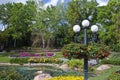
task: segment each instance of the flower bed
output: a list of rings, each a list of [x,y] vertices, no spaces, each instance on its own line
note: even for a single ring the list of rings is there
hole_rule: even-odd
[[[40,57],[40,54],[31,54],[27,52],[20,52],[22,53],[11,55],[9,56],[12,58],[21,57],[25,58],[26,57]]]
[[[57,63],[55,64],[63,63],[63,61],[57,58],[38,58],[32,57],[28,59],[28,62],[31,63]]]
[[[51,52],[44,53],[42,54],[33,54],[26,52],[22,52],[18,54],[14,54],[10,55],[11,58],[22,57],[22,58],[31,57],[51,57],[55,56],[55,53]]]
[[[58,76],[60,77],[55,77],[48,79],[45,80],[84,80],[83,76]]]
[[[55,56],[55,53],[50,52],[45,54],[47,55],[45,56],[50,57]]]
[[[56,58],[41,58],[32,57],[28,58],[12,58],[10,59],[10,63],[24,64],[25,63],[55,63],[56,64],[63,63],[63,60]]]

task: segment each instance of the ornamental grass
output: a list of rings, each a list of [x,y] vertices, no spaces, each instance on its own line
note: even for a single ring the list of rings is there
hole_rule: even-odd
[[[47,80],[84,80],[84,77],[82,76],[57,76],[59,77],[55,77],[48,79],[44,79]]]

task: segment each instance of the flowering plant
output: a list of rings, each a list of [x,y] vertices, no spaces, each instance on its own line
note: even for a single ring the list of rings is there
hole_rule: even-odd
[[[31,54],[27,52],[22,52],[18,55],[20,55],[20,57],[39,57],[41,55],[39,54]]]
[[[63,61],[57,58],[40,58],[30,57],[28,60],[28,62],[33,63],[62,63]]]
[[[89,53],[87,51],[87,46],[86,46],[83,44],[71,43],[66,45],[62,48],[62,52],[64,57],[69,59],[74,58],[78,58],[79,59],[85,57],[87,57],[87,54],[85,53]]]
[[[87,57],[88,58],[100,58],[101,59],[106,57],[110,54],[108,50],[108,46],[97,44],[90,44],[88,47],[83,44],[75,43],[71,43],[66,45],[62,48],[62,53],[64,57],[69,59],[74,58],[79,59]]]
[[[44,79],[47,80],[84,80],[84,77],[82,76],[57,76],[59,77],[55,77],[48,79]]]
[[[103,45],[99,44],[93,43],[95,44],[90,44],[88,47],[89,56],[93,58],[97,58],[102,59],[108,57],[109,53],[110,54],[108,46],[101,44]]]
[[[55,56],[55,53],[51,52],[45,54],[47,55],[45,56],[50,57]]]

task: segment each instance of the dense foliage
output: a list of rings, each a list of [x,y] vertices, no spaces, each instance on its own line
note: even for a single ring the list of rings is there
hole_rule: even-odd
[[[81,59],[79,58],[87,57],[87,52],[88,54],[87,49],[87,47],[83,44],[71,43],[66,45],[62,48],[62,52],[64,56],[64,57],[69,59],[76,58]]]
[[[100,62],[103,64],[109,64],[116,65],[120,65],[120,53],[113,53],[107,58],[109,59],[104,59]]]
[[[108,55],[111,53],[107,50],[108,48],[108,47],[103,45],[97,44],[90,44],[88,47],[83,44],[73,43],[71,43],[66,45],[62,48],[62,52],[64,56],[64,57],[69,59],[74,58],[78,59],[85,58],[85,57],[88,58],[97,58],[100,59],[98,58],[102,59],[108,57]]]
[[[116,65],[120,65],[120,59],[105,59],[100,62],[103,64],[109,64]]]
[[[48,48],[51,47],[59,48],[64,47],[62,46],[71,42],[74,42],[74,38],[75,34],[72,30],[73,25],[78,24],[81,26],[81,22],[85,19],[87,19],[91,22],[90,26],[94,24],[98,25],[99,29],[98,34],[98,40],[99,42],[104,44],[110,46],[110,49],[114,51],[120,51],[120,1],[116,0],[109,0],[108,5],[104,6],[98,6],[97,1],[95,0],[89,0],[91,1],[83,0],[72,0],[67,4],[63,6],[62,4],[58,4],[58,6],[49,6],[45,8],[44,9],[44,4],[41,0],[39,5],[38,3],[31,0],[30,0],[25,3],[27,4],[17,3],[11,3],[1,4],[0,7],[0,22],[4,27],[5,30],[0,31],[0,42],[1,48],[2,50],[7,48],[17,47],[21,47],[28,46]],[[82,29],[80,33],[78,33],[78,38],[80,38],[76,41],[83,43],[83,32]],[[88,40],[92,40],[93,35],[89,28],[88,33]]]

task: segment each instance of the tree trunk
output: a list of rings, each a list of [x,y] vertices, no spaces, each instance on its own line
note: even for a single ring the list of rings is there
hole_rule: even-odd
[[[42,36],[42,45],[44,49],[45,47],[45,40]]]
[[[47,42],[47,48],[51,47],[50,46],[50,39],[48,39]]]
[[[16,39],[14,39],[14,48],[16,48]]]

